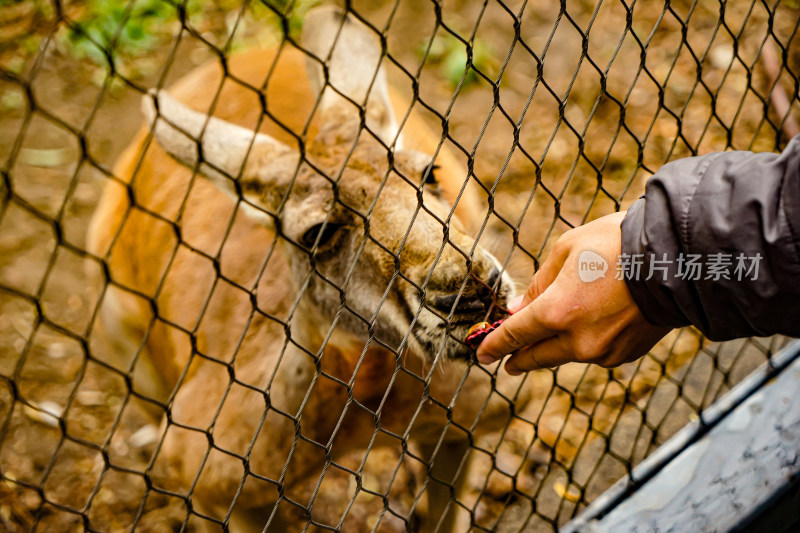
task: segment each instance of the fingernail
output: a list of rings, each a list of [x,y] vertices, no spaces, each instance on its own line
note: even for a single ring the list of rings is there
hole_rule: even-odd
[[[523,373],[522,371],[515,368],[510,368],[506,367],[506,371],[509,375],[514,376],[518,376],[522,374]]]
[[[478,361],[482,364],[486,365],[494,363],[497,360],[493,357],[488,355],[479,355],[481,356],[477,356]]]
[[[521,295],[511,300],[507,303],[506,307],[511,314],[516,313],[519,309],[522,303],[523,295]]]

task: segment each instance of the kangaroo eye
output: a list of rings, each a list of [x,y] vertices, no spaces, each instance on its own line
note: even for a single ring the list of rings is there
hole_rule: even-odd
[[[314,225],[304,233],[300,239],[300,243],[306,248],[310,250],[317,244],[317,249],[322,249],[330,243],[336,234],[343,226],[342,224],[336,224],[331,222]]]
[[[435,173],[440,167],[435,164],[426,168],[423,175],[424,180],[423,183],[426,184],[433,185],[437,184],[437,179]]]

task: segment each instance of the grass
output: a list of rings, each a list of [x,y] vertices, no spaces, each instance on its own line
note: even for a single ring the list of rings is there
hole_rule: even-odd
[[[438,66],[443,78],[454,88],[461,83],[466,86],[476,83],[480,78],[476,69],[485,75],[490,77],[496,72],[494,55],[493,51],[485,41],[476,38],[472,43],[472,57],[469,58],[466,45],[450,33],[438,34],[430,45],[427,61]],[[421,57],[427,48],[429,41],[424,41],[416,50]]]

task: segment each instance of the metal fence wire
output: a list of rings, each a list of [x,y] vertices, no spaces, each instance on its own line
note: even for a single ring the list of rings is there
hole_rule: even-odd
[[[672,332],[644,358],[615,369],[575,364],[515,377],[478,363],[462,341],[471,323],[500,317],[511,292],[522,290],[561,232],[629,205],[642,194],[646,178],[671,159],[726,149],[778,151],[797,130],[800,53],[797,1],[590,1],[447,0],[348,1],[336,9],[301,0],[130,0],[0,0],[0,523],[6,531],[317,531],[555,531],[784,344],[779,338],[712,343],[690,328]]]

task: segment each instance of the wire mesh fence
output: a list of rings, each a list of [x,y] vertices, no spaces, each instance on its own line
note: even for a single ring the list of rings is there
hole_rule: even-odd
[[[497,366],[479,366],[462,340],[474,322],[502,317],[510,294],[521,291],[558,236],[569,228],[628,206],[642,194],[647,177],[673,158],[729,149],[777,151],[798,131],[798,6],[791,2],[594,2],[446,1],[346,2],[337,12],[308,1],[200,1],[0,0],[0,310],[0,521],[8,531],[137,530],[549,531],[556,530],[783,345],[779,338],[710,343],[691,328],[672,332],[641,360],[613,369],[574,364],[513,378]]]

